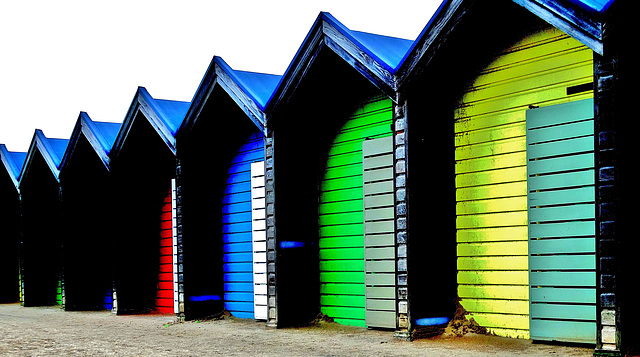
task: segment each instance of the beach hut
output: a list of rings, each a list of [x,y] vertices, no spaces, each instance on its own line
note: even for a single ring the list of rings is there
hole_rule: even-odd
[[[92,121],[87,113],[81,111],[74,128],[60,167],[60,182],[63,199],[64,230],[63,243],[63,255],[65,278],[65,310],[112,310],[111,243],[114,233],[109,223],[117,207],[113,198],[109,173],[109,154],[121,124]]]
[[[624,12],[615,1],[444,1],[412,47],[397,74],[403,100],[398,104],[404,114],[407,188],[405,197],[409,262],[411,328],[434,307],[423,304],[448,304],[443,300],[428,298],[436,293],[459,300],[457,315],[465,314],[494,335],[548,341],[595,344],[597,353],[619,353],[623,332],[621,328],[620,304],[624,301],[618,293],[616,256],[623,225],[632,223],[614,209],[625,200],[619,185],[621,154],[631,143],[618,141],[620,132],[613,134],[625,105],[619,98],[629,87],[616,86],[629,80],[625,75],[632,72],[627,50],[620,43]],[[433,277],[434,273],[456,278],[455,282]],[[438,225],[425,224],[425,218]]]
[[[0,303],[11,303],[20,301],[19,274],[20,210],[20,199],[18,185],[18,178],[27,154],[24,152],[13,152],[8,150],[4,144],[0,144],[0,161],[2,165],[0,168],[0,201],[2,204],[0,207],[0,217],[2,229],[0,231],[0,244],[3,248],[0,258]]]
[[[177,286],[179,267],[174,219],[175,215],[174,182],[176,167],[174,136],[189,106],[188,102],[154,99],[145,88],[139,87],[109,154],[114,196],[113,201],[118,202],[115,233],[112,238],[114,273],[113,311],[119,314],[139,312],[155,312],[172,314],[178,311],[179,294]]]
[[[269,137],[266,146],[267,243],[269,264],[269,325],[283,326],[307,322],[322,314],[341,324],[394,330],[407,322],[401,315],[406,306],[397,302],[396,296],[407,289],[397,289],[403,280],[399,270],[403,252],[396,252],[394,214],[393,118],[396,89],[394,72],[412,41],[351,30],[327,13],[320,13],[267,105]]]
[[[61,249],[62,233],[61,224],[62,220],[59,175],[60,162],[68,143],[68,139],[47,138],[41,130],[37,129],[31,142],[24,165],[19,177],[19,185],[22,209],[21,216],[22,241],[20,246],[21,262],[21,303],[25,306],[64,305],[63,288],[62,253]]]
[[[234,70],[219,57],[214,57],[195,95],[185,119],[176,136],[176,141],[179,164],[178,170],[179,228],[178,240],[181,244],[182,262],[188,277],[184,282],[185,306],[185,317],[191,318],[219,313],[224,309],[236,317],[263,320],[267,318],[266,239],[264,200],[264,154],[265,120],[264,107],[281,76]]]

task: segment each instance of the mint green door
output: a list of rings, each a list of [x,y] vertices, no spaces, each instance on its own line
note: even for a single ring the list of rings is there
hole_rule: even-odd
[[[320,296],[321,312],[334,319],[338,324],[367,327],[365,320],[366,303],[365,294],[365,266],[363,188],[363,157],[362,148],[364,140],[391,136],[392,110],[391,99],[378,97],[373,99],[354,111],[340,129],[330,148],[324,175],[320,184],[319,213]]]
[[[393,140],[392,135],[376,139],[364,140],[362,148],[363,159],[364,229],[365,284],[366,309],[365,320],[366,326],[396,329],[396,278],[395,269],[396,259],[394,213],[395,206],[394,195]]]
[[[588,343],[596,343],[595,206],[594,139],[593,99],[588,99],[526,111],[527,147],[530,295],[530,337],[535,340],[562,341]]]

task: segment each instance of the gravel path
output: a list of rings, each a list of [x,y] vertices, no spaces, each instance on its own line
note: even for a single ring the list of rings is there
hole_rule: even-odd
[[[435,338],[408,342],[395,340],[390,332],[345,327],[331,323],[324,323],[320,326],[303,328],[269,329],[264,327],[264,323],[230,318],[224,320],[197,322],[173,323],[173,317],[160,315],[115,316],[108,312],[65,312],[57,308],[24,308],[16,304],[0,305],[0,356],[209,356],[213,355],[236,356],[445,356],[592,356],[593,349],[540,344],[535,344],[530,341],[508,339],[482,335],[468,335],[462,338]]]

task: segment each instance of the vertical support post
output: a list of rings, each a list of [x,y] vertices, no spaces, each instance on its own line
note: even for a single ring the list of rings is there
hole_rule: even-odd
[[[393,126],[394,138],[394,164],[395,186],[395,212],[396,234],[396,252],[397,304],[397,326],[394,335],[395,338],[408,340],[411,338],[411,325],[408,293],[407,244],[408,231],[407,200],[407,165],[406,130],[407,126],[406,115],[406,102],[399,92],[396,95],[396,103],[394,107],[394,122]]]
[[[61,237],[58,237],[57,248],[59,249],[59,253],[58,264],[59,264],[58,271],[58,287],[60,290],[60,308],[65,310],[66,304],[65,284],[64,277],[64,270],[65,266],[64,259],[63,247]],[[62,189],[59,180],[58,181],[58,190],[57,211],[62,213],[62,204],[63,206],[62,198],[63,200]]]
[[[616,356],[620,355],[619,305],[616,286],[618,275],[616,259],[618,242],[617,232],[619,228],[617,197],[620,193],[617,177],[616,148],[614,144],[615,123],[614,84],[614,61],[595,54],[594,67],[595,132],[596,178],[596,233],[597,283],[597,336],[596,349],[594,355],[607,356]]]
[[[180,302],[184,300],[184,294],[180,292],[178,281],[178,269],[179,265],[178,256],[177,231],[177,179],[171,179],[171,196],[172,234],[172,274],[173,286],[174,308],[174,312],[179,318],[181,317]]]
[[[275,228],[275,211],[274,188],[274,150],[273,131],[265,140],[265,198],[267,241],[267,281],[268,313],[266,327],[278,327],[277,293],[276,245]]]
[[[175,206],[174,217],[175,217],[174,228],[174,295],[177,295],[174,308],[177,318],[181,320],[185,319],[185,299],[183,273],[183,255],[182,206],[182,187],[183,183],[182,174],[182,166],[180,158],[176,158],[176,174],[174,196],[175,194]]]

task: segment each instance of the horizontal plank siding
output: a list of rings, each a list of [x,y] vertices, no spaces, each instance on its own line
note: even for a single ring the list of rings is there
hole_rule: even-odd
[[[596,343],[596,303],[595,210],[593,112],[594,103],[592,99],[576,101],[527,111],[527,131],[529,190],[529,261],[531,292],[530,309],[531,339],[542,340]]]
[[[319,231],[320,283],[320,294],[321,312],[333,318],[338,323],[356,326],[367,326],[366,315],[365,281],[369,281],[368,287],[379,287],[378,282],[365,279],[366,266],[375,271],[389,269],[383,265],[365,264],[364,232],[381,229],[385,222],[380,216],[387,214],[385,203],[390,197],[381,197],[380,192],[387,192],[389,184],[375,178],[384,173],[377,170],[366,170],[373,176],[368,178],[375,183],[365,190],[363,186],[363,167],[362,145],[366,138],[391,137],[390,125],[392,121],[392,105],[390,100],[385,98],[374,98],[369,102],[364,104],[347,119],[334,139],[329,151],[325,170],[320,185],[320,192],[318,212]],[[376,206],[380,210],[371,210],[365,220],[364,203],[363,197],[375,197],[382,200],[383,206]],[[375,161],[366,163],[376,167],[384,157],[377,157]],[[380,260],[372,258],[368,262],[379,262]],[[388,286],[386,276],[382,286]],[[374,327],[380,320],[372,321]]]
[[[493,333],[505,337],[529,338],[529,228],[528,191],[527,160],[527,111],[530,105],[543,106],[568,102],[589,97],[591,92],[567,96],[566,87],[592,82],[593,72],[593,52],[567,35],[554,28],[547,28],[527,36],[502,52],[481,72],[461,98],[455,113],[455,164],[458,292],[462,305],[478,323]],[[569,165],[576,171],[592,165],[593,156],[588,153],[589,139],[572,138],[572,144],[585,154],[569,162],[559,157],[552,163],[557,167]],[[553,220],[583,215],[587,207],[574,207],[561,212],[551,209],[532,213]],[[589,203],[590,193],[577,189],[554,198],[559,201],[579,198],[580,202]],[[550,179],[544,176],[535,178],[541,185],[552,187],[564,180],[574,180],[575,172],[567,171],[564,177]],[[554,142],[559,136],[546,130],[543,134],[549,141],[534,149],[542,153],[558,150]],[[589,135],[589,127],[580,123],[570,123],[569,131]],[[567,233],[578,228],[558,226]],[[553,262],[539,260],[540,265]],[[542,194],[533,199],[544,199]]]
[[[252,197],[252,185],[256,180],[252,175],[252,163],[264,161],[264,142],[261,133],[252,133],[240,147],[230,163],[222,204],[223,242],[223,252],[224,306],[234,317],[255,319],[255,307],[256,299],[261,300],[255,294],[254,278],[256,269],[254,259],[254,235],[259,236],[259,219],[256,220],[254,233],[254,218],[258,212],[253,211],[254,201]],[[265,318],[262,307],[259,312],[260,318]]]
[[[156,310],[161,313],[174,313],[174,285],[173,280],[174,274],[173,267],[173,236],[172,203],[173,194],[170,189],[165,196],[162,207],[161,216],[161,226],[159,255],[158,278],[155,306]]]

